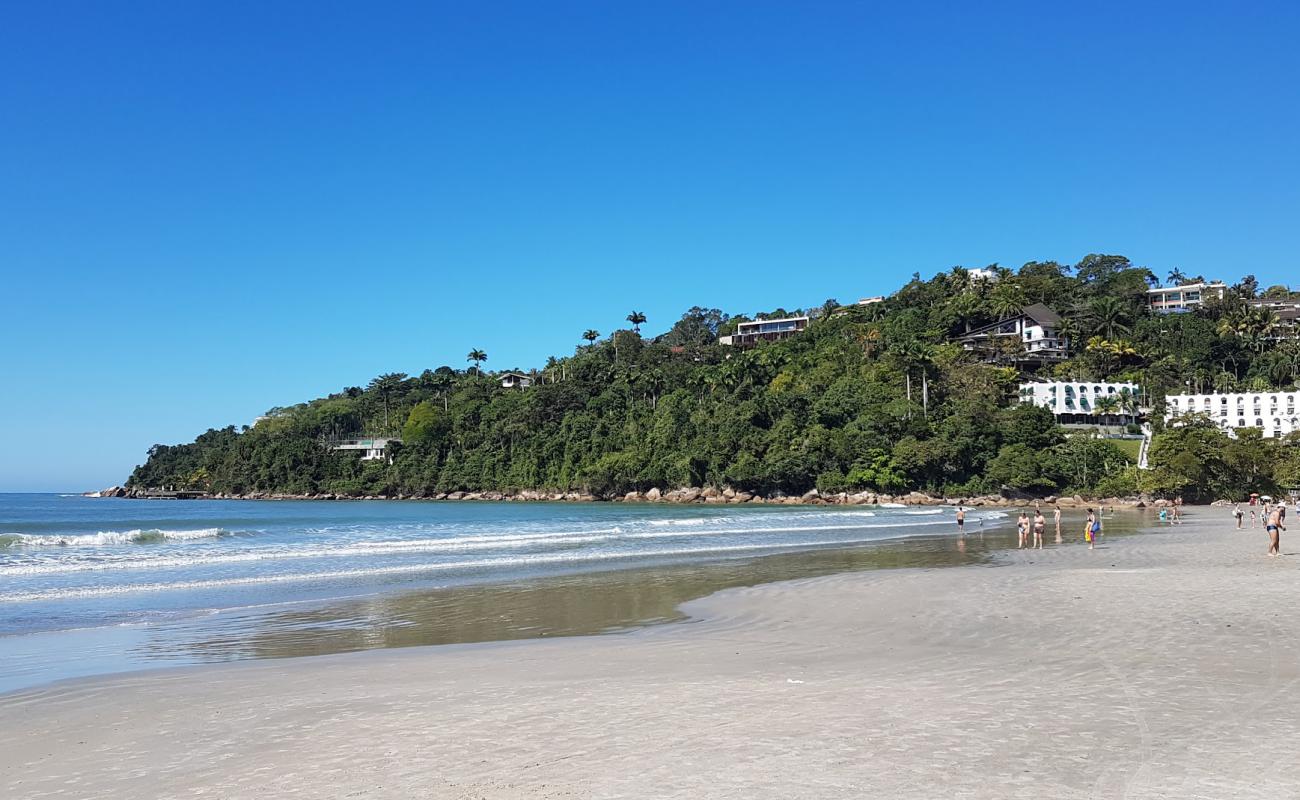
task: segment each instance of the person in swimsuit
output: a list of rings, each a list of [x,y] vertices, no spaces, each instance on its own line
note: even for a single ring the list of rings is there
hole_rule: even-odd
[[[1087,512],[1085,532],[1085,540],[1089,545],[1089,550],[1094,549],[1096,534],[1099,529],[1099,524],[1092,508],[1088,508]]]
[[[960,534],[964,536],[964,531],[965,511],[963,507],[959,506],[956,515],[957,526]]]
[[[1236,530],[1243,530],[1243,511],[1239,503],[1235,503],[1233,514],[1236,521]]]
[[[1062,531],[1061,526],[1062,512],[1059,504],[1054,504],[1054,509],[1053,509],[1056,538],[1056,543],[1060,544],[1062,540]]]
[[[1043,538],[1046,526],[1046,520],[1041,509],[1037,509],[1033,521],[1034,549],[1043,549]]]
[[[1270,556],[1278,556],[1280,553],[1280,531],[1285,529],[1282,523],[1282,512],[1280,508],[1274,507],[1271,511],[1266,519],[1266,530],[1270,537],[1270,546],[1268,552]]]
[[[1022,510],[1018,519],[1017,525],[1018,531],[1018,550],[1026,546],[1029,528],[1029,519],[1026,512]]]

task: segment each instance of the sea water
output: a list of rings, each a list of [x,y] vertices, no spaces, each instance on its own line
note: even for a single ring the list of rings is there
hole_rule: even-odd
[[[953,509],[844,506],[667,505],[381,501],[261,501],[135,500],[56,495],[0,495],[0,691],[67,677],[178,664],[552,633],[589,632],[671,613],[665,605],[714,587],[784,577],[756,565],[781,554],[819,555],[822,564],[845,564],[834,552],[869,550],[891,542],[951,538],[956,533]],[[1006,521],[1002,511],[982,509],[967,513],[967,531],[991,529]],[[690,580],[691,591],[663,589]],[[646,603],[647,592],[663,602]]]

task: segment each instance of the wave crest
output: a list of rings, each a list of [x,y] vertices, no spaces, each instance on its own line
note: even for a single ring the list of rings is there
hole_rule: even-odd
[[[0,534],[0,547],[26,546],[31,547],[99,547],[112,545],[143,544],[167,541],[183,541],[212,538],[229,535],[222,527],[193,530],[138,529],[127,531],[103,531],[93,534],[64,534],[42,535],[17,533]]]

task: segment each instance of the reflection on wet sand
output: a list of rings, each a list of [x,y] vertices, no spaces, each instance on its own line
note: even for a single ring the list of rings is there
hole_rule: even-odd
[[[747,559],[610,571],[486,585],[450,586],[320,603],[224,612],[199,619],[156,626],[132,653],[132,659],[157,665],[329,654],[368,649],[595,634],[679,619],[681,603],[729,588],[863,570],[909,568],[933,568],[989,563],[992,552],[1015,548],[1015,529],[1004,527],[992,530],[975,529],[966,534],[896,541],[848,549],[825,549]],[[1140,513],[1119,513],[1105,520],[1108,539],[1134,532],[1143,520]]]

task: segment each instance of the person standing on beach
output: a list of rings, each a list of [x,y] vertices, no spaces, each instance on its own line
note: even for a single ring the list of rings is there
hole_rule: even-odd
[[[1174,499],[1173,514],[1173,520],[1172,524],[1181,524],[1182,520],[1181,513],[1182,515],[1182,508],[1183,502],[1181,496],[1179,496]]]
[[[1018,533],[1018,549],[1022,549],[1026,546],[1029,527],[1029,519],[1026,512],[1022,510],[1018,519],[1017,525]]]
[[[1085,539],[1089,545],[1089,550],[1094,549],[1096,534],[1099,530],[1100,526],[1096,516],[1092,508],[1088,508],[1087,512],[1085,532]]]
[[[1234,515],[1236,522],[1236,530],[1243,530],[1243,520],[1244,514],[1239,502],[1234,505],[1233,515]]]
[[[1036,509],[1035,515],[1033,521],[1033,529],[1034,545],[1035,549],[1043,549],[1043,541],[1046,525],[1046,521],[1041,509]]]
[[[1252,529],[1256,526],[1257,514],[1258,495],[1252,494],[1249,499],[1248,503],[1250,520]]]
[[[963,507],[959,506],[956,515],[956,521],[959,532],[964,537],[964,531],[965,511]]]
[[[1266,530],[1270,537],[1270,546],[1268,552],[1269,556],[1276,556],[1280,555],[1280,531],[1284,529],[1282,522],[1282,512],[1280,508],[1274,507],[1269,513],[1266,519]]]
[[[1054,504],[1054,510],[1053,508],[1055,531],[1056,535],[1055,542],[1059,545],[1062,541],[1062,530],[1061,526],[1062,516],[1062,511],[1059,504]]]

